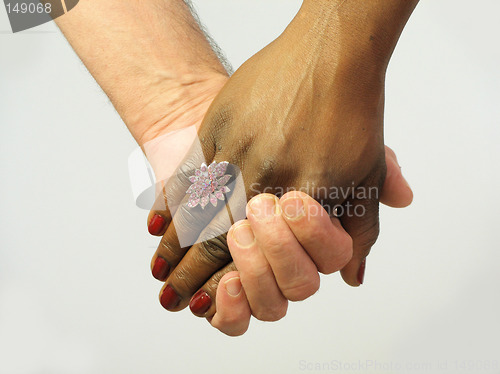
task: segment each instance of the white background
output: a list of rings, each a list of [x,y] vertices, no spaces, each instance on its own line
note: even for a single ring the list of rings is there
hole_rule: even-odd
[[[320,291],[305,302],[291,304],[287,318],[277,323],[252,322],[249,332],[241,338],[228,338],[186,310],[176,314],[164,311],[156,299],[161,285],[150,276],[149,263],[158,241],[146,233],[146,212],[134,207],[128,180],[127,157],[136,146],[113,108],[52,23],[12,35],[4,9],[0,8],[0,373],[227,373],[375,372],[480,373],[478,368],[455,370],[456,360],[478,360],[475,366],[495,359],[500,366],[499,235],[500,86],[499,1],[422,0],[406,28],[390,65],[387,81],[386,142],[395,149],[415,195],[414,204],[406,210],[381,209],[382,233],[367,262],[366,284],[356,290],[345,286],[338,275],[323,277]],[[236,67],[278,35],[301,5],[298,0],[197,0],[202,20]],[[382,365],[371,369],[357,365],[369,361]]]

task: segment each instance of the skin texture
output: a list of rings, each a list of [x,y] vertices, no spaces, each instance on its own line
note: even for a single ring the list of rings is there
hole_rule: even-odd
[[[351,185],[381,189],[385,175],[385,163],[382,132],[385,67],[393,48],[390,43],[382,43],[386,49],[381,59],[360,63],[355,50],[352,55],[341,49],[331,48],[326,57],[318,58],[316,52],[324,46],[324,42],[304,32],[303,23],[311,9],[306,6],[306,16],[300,13],[280,38],[244,64],[225,86],[212,105],[200,129],[205,160],[227,160],[239,166],[243,171],[245,181],[255,181],[265,186],[281,186],[303,187],[305,181],[312,181],[314,186],[337,186],[346,188]],[[166,259],[174,269],[166,283],[167,287],[175,291],[180,300],[168,310],[180,310],[186,306],[188,299],[211,272],[223,268],[204,287],[208,295],[223,274],[234,269],[232,264],[223,267],[230,259],[226,249],[233,241],[224,237],[192,247],[188,252],[177,243],[175,229],[171,225],[166,231],[156,255]],[[374,198],[352,201],[365,207],[367,213],[362,217],[340,217],[341,223],[353,239],[354,250],[352,259],[341,272],[347,283],[357,286],[362,278],[359,273],[365,266],[364,260],[378,235],[378,195]],[[317,278],[305,279],[306,270],[296,278],[303,280],[298,294],[293,293],[300,287],[287,285],[290,281],[280,279],[280,270],[273,272],[278,287],[268,287],[270,294],[253,303],[251,291],[245,289],[252,312],[262,320],[275,320],[284,316],[286,299],[301,300],[311,295],[317,288]],[[273,262],[272,255],[266,254],[267,247],[256,241],[262,255],[254,259],[256,263]],[[326,196],[315,196],[313,197],[330,207],[351,201],[330,199]],[[257,305],[265,304],[265,300],[278,300],[278,306],[264,306],[263,311]],[[365,53],[375,50],[369,43],[361,48]],[[391,184],[402,178],[392,170]],[[283,222],[272,221],[270,227],[279,227]],[[203,315],[211,319],[213,306]],[[411,195],[406,183],[402,185],[406,195]],[[302,261],[305,268],[312,268],[310,262]],[[399,34],[405,21],[395,28]],[[394,196],[392,203],[401,204]],[[378,39],[370,34],[369,41]],[[253,219],[249,213],[250,228]],[[244,229],[248,224],[238,223]],[[280,156],[287,153],[286,161]],[[252,198],[253,188],[247,197]],[[174,184],[170,189],[180,188]],[[240,280],[249,278],[243,275]]]
[[[55,21],[84,64],[111,101],[136,141],[142,145],[169,130],[200,123],[213,98],[223,85],[227,76],[226,70],[212,49],[184,1],[180,0],[165,1],[161,0],[80,0],[77,7]]]
[[[357,19],[359,11],[380,20],[380,14],[385,15],[382,9],[360,7],[346,8],[340,3],[333,7],[305,2],[301,10],[281,36],[242,65],[225,85],[213,102],[200,128],[199,135],[202,143],[203,155],[189,155],[182,173],[186,174],[200,165],[200,161],[225,160],[240,167],[246,186],[247,198],[251,199],[262,188],[287,188],[304,189],[332,213],[335,207],[358,207],[362,214],[345,214],[339,217],[341,225],[353,240],[353,256],[341,272],[345,282],[355,287],[361,283],[364,260],[377,238],[379,230],[378,211],[379,193],[385,179],[386,169],[383,136],[384,81],[387,62],[404,24],[400,19],[391,26],[376,30],[377,22],[367,22],[366,30],[359,26],[353,29],[338,20],[347,13]],[[226,236],[222,236],[188,248],[181,248],[175,226],[168,225],[155,256],[165,259],[173,270],[160,295],[160,299],[166,308],[174,311],[183,309],[196,290],[203,284],[210,274],[217,272],[231,260]],[[352,189],[377,192],[358,196],[332,196],[323,192],[332,185],[343,191]],[[284,297],[299,301],[314,292],[314,286],[303,286],[311,290],[296,295],[287,290],[275,274]],[[183,194],[189,185],[175,180],[166,186],[166,195]],[[195,227],[200,217],[198,213],[184,209],[182,221],[186,227]],[[165,302],[164,294],[176,294],[176,303]],[[405,4],[400,11],[405,15],[409,8]],[[277,317],[271,316],[263,319],[272,320]]]
[[[257,262],[252,260],[248,254],[251,246],[238,244],[235,232],[241,226],[250,225],[255,236],[256,245],[267,238],[273,238],[279,244],[276,248],[286,249],[282,243],[297,242],[316,264],[318,269],[311,269],[298,281],[305,283],[304,279],[309,279],[309,286],[317,287],[316,272],[330,273],[343,266],[341,262],[347,260],[352,252],[352,241],[335,219],[329,220],[325,211],[312,209],[316,202],[301,192],[291,192],[280,199],[284,219],[289,227],[279,232],[274,225],[261,225],[253,231],[253,220],[250,218],[233,226],[228,235],[229,248],[240,272],[231,272],[223,276],[215,294],[210,281],[203,287],[211,298],[216,301],[217,310],[212,306],[207,318],[212,325],[227,335],[236,336],[246,332],[252,314],[260,317],[263,312],[253,306],[263,300],[262,305],[268,305],[268,311],[276,313],[275,318],[279,318],[286,312],[287,302],[282,300],[283,294],[278,294],[273,298],[270,294],[275,285],[271,283],[271,289],[260,287],[259,279],[254,276],[259,273],[261,278],[265,277],[266,271],[258,271]],[[412,202],[412,193],[403,177],[394,152],[386,146],[387,177],[384,184],[381,202],[394,207],[404,207]],[[279,257],[279,261],[273,263],[272,271],[275,275],[284,270],[285,274],[294,259],[287,250],[287,255]],[[232,284],[242,283],[243,291],[236,296],[229,294],[226,285],[227,279],[232,279]],[[297,196],[307,203],[302,211],[294,209],[296,204],[290,204]],[[252,294],[258,297],[252,299]],[[292,213],[292,218],[288,217]]]
[[[299,186],[310,179],[318,186],[337,185],[382,186],[385,168],[382,133],[383,85],[386,65],[401,31],[416,1],[376,1],[369,3],[358,1],[306,1],[298,15],[280,38],[253,58],[239,70],[217,98],[200,126],[207,109],[226,81],[227,75],[183,1],[159,1],[82,0],[72,12],[56,21],[70,43],[107,95],[140,145],[168,131],[192,125],[199,126],[206,160],[222,157],[245,169],[245,181],[268,186]],[[161,248],[170,250],[164,254],[170,265],[169,283],[184,282],[187,291],[174,309],[178,310],[187,305],[188,297],[208,279],[204,289],[215,299],[215,289],[226,285],[226,273],[235,269],[228,250],[232,237],[220,237],[215,249],[209,242],[203,246],[205,257],[195,256],[204,252],[175,248],[175,231],[162,238]],[[215,302],[204,315],[217,327],[229,334],[240,334],[252,303],[259,318],[274,320],[281,316],[280,308],[272,305],[259,309],[260,301],[242,291],[235,297],[227,298],[220,292],[216,295],[220,307],[215,315]],[[377,198],[361,202],[369,207],[368,221],[362,222],[345,218],[334,225],[339,237],[345,237],[342,224],[354,239],[354,257],[343,271],[344,278],[350,285],[358,285],[357,271],[378,231]],[[296,287],[283,292],[291,299],[301,299],[314,292],[317,285],[312,270],[334,271],[328,259],[315,259],[312,249],[311,261],[302,274],[311,283],[298,292]],[[289,280],[278,277],[280,261],[268,253],[269,264],[281,293]],[[313,194],[328,207],[347,202]],[[400,173],[393,173],[391,185],[395,191],[402,186]],[[277,217],[272,227],[281,227],[284,238],[292,232]],[[165,218],[165,229],[153,231],[159,234],[168,233],[169,211],[157,212]],[[240,309],[241,313],[227,313],[224,304]],[[237,275],[229,285],[252,277]],[[290,160],[283,160],[282,154],[291,154],[290,147],[296,150]],[[216,261],[207,262],[207,253],[217,254]],[[287,242],[308,251],[307,244]],[[266,235],[266,230],[254,233],[257,239]],[[174,268],[181,260],[188,263],[186,267]],[[259,250],[264,252],[269,249],[260,242]],[[393,202],[404,201],[390,193]],[[411,195],[409,188],[405,187],[404,194]],[[300,249],[294,252],[300,258]],[[254,190],[248,197],[259,193]]]
[[[202,286],[200,292],[204,292],[213,301],[207,311],[202,314],[215,327],[224,333],[232,336],[241,335],[247,330],[252,313],[258,319],[272,321],[282,318],[286,312],[289,300],[301,300],[314,293],[318,286],[318,271],[327,274],[337,271],[349,260],[352,253],[352,241],[336,218],[330,218],[317,202],[310,197],[300,192],[291,192],[284,195],[279,202],[282,213],[280,217],[273,217],[262,220],[255,219],[249,211],[249,219],[236,223],[230,230],[227,237],[228,246],[235,263],[231,263],[220,270]],[[387,178],[384,183],[381,200],[385,204],[395,207],[404,207],[411,203],[413,195],[402,175],[395,154],[390,148],[386,147]],[[233,279],[232,283],[243,284],[243,291],[236,296],[228,294],[225,281]],[[183,259],[175,271],[187,266],[199,264],[198,260],[193,261],[189,256],[190,251]],[[251,230],[255,239],[249,240],[247,235],[243,235],[243,240],[239,239],[242,230]],[[249,202],[249,210],[254,201],[263,197],[276,199],[270,195],[259,195]],[[298,196],[303,202],[304,208],[299,210],[294,202]],[[190,278],[198,277],[195,270],[186,275]],[[288,287],[293,283],[301,285],[300,287]],[[236,263],[240,272],[234,271]]]

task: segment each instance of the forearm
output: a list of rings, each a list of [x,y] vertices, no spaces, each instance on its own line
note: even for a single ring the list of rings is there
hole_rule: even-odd
[[[204,83],[210,81],[212,77],[226,75],[225,71],[190,12],[183,0],[150,0],[146,1],[132,0],[81,0],[77,7],[65,16],[58,18],[56,22],[76,52],[107,95],[138,142],[143,143],[149,139],[147,128],[154,126],[167,126],[182,115],[183,110],[192,105],[203,103],[205,90]]]
[[[342,108],[333,108],[338,114],[345,111],[357,114],[348,127],[354,138],[361,131],[365,131],[365,124],[369,122],[378,129],[382,129],[383,121],[385,75],[388,63],[401,33],[418,0],[304,0],[301,9],[273,47],[283,49],[286,44],[286,57],[282,65],[285,70],[294,69],[294,79],[299,79],[314,88],[314,100],[324,96],[329,98],[331,109],[336,102],[343,102]],[[378,118],[376,122],[368,119]]]
[[[334,70],[356,70],[357,76],[360,68],[367,73],[384,75],[391,56],[403,29],[419,0],[305,0],[298,14],[284,33],[286,37],[300,38],[294,42],[307,44],[312,56],[316,54],[315,64],[321,64],[324,68]],[[344,62],[347,66],[338,66]]]

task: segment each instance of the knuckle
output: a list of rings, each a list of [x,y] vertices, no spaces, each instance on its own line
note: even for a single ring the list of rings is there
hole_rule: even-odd
[[[320,272],[323,274],[331,274],[341,269],[351,260],[352,256],[352,250],[353,246],[351,237],[348,235],[344,235],[338,239],[338,246],[333,249],[333,255],[323,262],[317,264],[318,270]]]
[[[220,326],[233,326],[241,323],[250,317],[248,314],[241,310],[236,310],[239,308],[235,308],[231,310],[231,313],[226,313],[219,319]]]
[[[253,146],[255,136],[251,134],[242,134],[240,138],[236,144],[231,144],[231,147],[227,147],[225,152],[230,160],[242,160],[251,150]]]
[[[325,242],[327,243],[331,241],[331,235],[329,231],[325,228],[325,224],[323,220],[314,219],[315,217],[308,216],[307,224],[302,227],[301,239],[300,240],[303,244],[312,246],[319,241]]]
[[[249,280],[247,281],[258,282],[259,282],[259,279],[262,279],[268,275],[273,273],[272,272],[271,268],[268,263],[262,264],[253,264],[249,265],[251,266],[239,268],[240,272],[244,273],[244,278]]]
[[[164,257],[171,258],[177,258],[178,256],[178,250],[176,250],[179,246],[178,240],[173,241],[170,239],[163,237],[161,241],[158,249],[158,253],[161,253]]]
[[[296,190],[291,190],[293,191],[286,192],[280,199],[281,201],[285,200],[289,198],[298,198],[307,199],[310,197],[305,192]]]
[[[304,277],[294,284],[286,288],[282,289],[283,294],[288,300],[293,301],[301,301],[306,299],[314,294],[319,290],[320,284],[320,279],[318,273],[315,272],[315,274]]]
[[[202,252],[207,258],[209,260],[214,263],[219,263],[231,259],[227,243],[226,235],[221,235],[200,243],[200,245]]]
[[[231,337],[235,337],[243,335],[248,329],[248,324],[246,327],[239,330],[226,332],[222,331],[222,332]]]
[[[199,166],[195,164],[194,158],[190,158],[180,165],[177,171],[177,181],[179,182],[186,183],[186,181],[189,177],[193,175],[194,170]]]
[[[193,276],[192,272],[185,268],[179,267],[171,274],[171,278],[169,278],[169,283],[173,285],[176,290],[179,294],[183,295],[191,294],[190,290],[199,288],[199,279]]]
[[[273,322],[277,321],[285,317],[287,311],[287,307],[288,303],[285,299],[284,301],[272,306],[260,307],[253,311],[253,315],[260,321]]]
[[[333,257],[324,263],[318,265],[318,271],[321,273],[326,275],[334,273],[340,270],[348,264],[352,257],[352,251],[342,250]]]
[[[224,316],[217,319],[212,320],[211,325],[226,335],[233,337],[240,336],[244,334],[248,329],[249,325],[250,317],[244,317],[248,320],[244,323],[240,320],[235,320],[232,318],[227,318]]]
[[[195,170],[200,165],[202,161],[197,164],[198,157],[194,155],[185,161],[178,167],[173,176],[169,179],[162,192],[163,198],[167,205],[172,204],[176,205],[179,204],[180,193],[187,189],[190,184],[189,177],[193,175]]]
[[[225,247],[227,247],[227,242],[226,238],[228,230],[230,229],[231,223],[227,220],[220,217],[216,216],[202,231],[201,237],[208,239],[206,240],[213,238],[223,236],[222,240]]]
[[[178,209],[177,213],[174,218],[174,221],[176,225],[176,227],[184,227],[181,225],[191,225],[196,224],[196,218],[193,214],[193,211],[188,208],[186,204],[182,204]]]
[[[291,246],[290,237],[284,233],[280,232],[274,232],[273,235],[270,235],[265,238],[262,238],[259,244],[263,251],[275,257],[280,257],[288,255],[290,246]]]
[[[229,264],[221,270],[212,275],[210,279],[205,283],[204,288],[209,295],[214,295],[213,300],[215,300],[215,296],[217,292],[219,285],[224,283],[226,279],[227,280],[235,276],[238,276],[239,274],[233,261]]]
[[[204,279],[199,276],[195,271],[194,273],[192,266],[188,265],[177,265],[174,269],[170,275],[169,274],[168,282],[175,290],[176,292],[181,298],[185,299],[185,298],[189,299],[194,293],[197,290],[203,285]]]
[[[341,268],[338,263],[337,258],[333,258],[328,261],[324,263],[321,263],[317,265],[319,273],[320,272],[326,275],[331,274],[337,271]]]

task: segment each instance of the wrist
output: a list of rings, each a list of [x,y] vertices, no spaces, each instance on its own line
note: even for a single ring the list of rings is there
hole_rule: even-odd
[[[341,48],[336,52],[337,58],[350,59],[354,66],[359,65],[376,68],[380,73],[384,74],[400,35],[418,0],[318,0],[305,0],[295,20],[304,28],[308,28],[310,33],[314,34],[316,38],[323,39],[322,47],[327,51]]]
[[[167,132],[194,125],[199,127],[210,104],[227,80],[227,75],[214,71],[200,73],[178,73],[174,75],[158,72],[155,78],[150,79],[147,91],[140,95],[140,100],[122,110],[118,106],[117,109],[132,135],[140,146]]]
[[[155,130],[168,126],[186,117],[187,110],[202,106],[211,98],[212,77],[225,76],[225,70],[198,25],[185,2],[181,0],[169,1],[160,0],[142,1],[101,0],[97,1],[81,0],[77,7],[65,16],[57,18],[57,24],[99,85],[107,95],[137,141],[141,144],[150,139]]]
[[[306,0],[297,15],[280,37],[278,42],[279,48],[289,51],[285,61],[285,65],[290,65],[312,84],[317,97],[325,97],[325,104],[333,107],[341,101],[344,109],[348,106],[358,109],[352,111],[371,118],[383,112],[383,97],[385,74],[387,65],[382,51],[375,46],[369,35],[364,38],[365,32],[360,30],[356,32],[349,30],[354,25],[341,19],[336,8],[321,9],[316,2]]]

